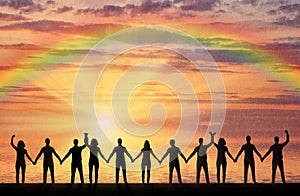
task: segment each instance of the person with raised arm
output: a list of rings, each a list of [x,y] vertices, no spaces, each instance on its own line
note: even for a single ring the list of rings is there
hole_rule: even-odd
[[[216,143],[214,143],[214,145],[217,149],[217,158],[216,162],[217,174],[217,182],[220,183],[220,174],[221,168],[222,166],[222,171],[223,175],[222,178],[222,182],[225,183],[226,178],[226,174],[227,164],[226,153],[234,162],[234,159],[232,155],[229,151],[227,146],[226,145],[226,140],[222,137],[220,138],[219,139],[218,144]]]
[[[277,167],[279,168],[281,176],[281,179],[283,183],[286,183],[285,178],[284,170],[283,157],[283,149],[289,142],[289,134],[287,130],[285,130],[286,138],[285,142],[281,143],[279,143],[279,137],[277,136],[274,137],[274,144],[270,146],[269,150],[268,150],[262,158],[262,162],[271,152],[273,152],[272,161],[272,182],[274,185],[275,181],[276,171]]]
[[[16,177],[16,183],[19,184],[19,179],[20,171],[21,169],[21,181],[23,185],[25,182],[26,165],[25,156],[34,164],[33,160],[32,159],[28,153],[28,152],[25,148],[25,144],[23,140],[19,140],[17,144],[17,146],[15,146],[14,141],[15,135],[12,135],[10,143],[13,148],[16,152],[17,153],[15,165]]]
[[[95,170],[95,177],[94,181],[96,185],[98,182],[99,164],[99,159],[98,155],[100,155],[101,158],[107,162],[107,159],[106,159],[101,151],[102,150],[98,147],[98,143],[97,139],[94,138],[92,139],[90,144],[89,145],[88,133],[85,133],[85,137],[84,141],[85,145],[89,148],[90,152],[89,163],[88,161],[89,173],[89,180],[91,185],[92,183],[93,167]]]
[[[199,138],[199,145],[195,147],[191,154],[189,156],[186,161],[186,163],[196,154],[197,154],[196,173],[196,183],[200,183],[200,173],[202,168],[203,168],[205,175],[206,183],[210,183],[208,169],[207,156],[207,152],[208,148],[212,146],[214,143],[214,137],[216,133],[209,132],[209,133],[211,137],[210,143],[204,145],[203,138]]]

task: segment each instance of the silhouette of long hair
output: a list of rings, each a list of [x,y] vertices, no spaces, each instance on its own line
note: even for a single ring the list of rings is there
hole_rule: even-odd
[[[91,146],[98,146],[98,143],[97,138],[96,140],[95,138],[91,140]]]
[[[218,142],[218,145],[223,146],[227,145],[226,144],[226,142],[224,138],[220,138]]]
[[[147,151],[151,150],[150,144],[148,140],[145,140],[144,145],[144,146],[143,150]]]
[[[25,148],[25,144],[23,140],[19,140],[17,146],[17,147],[21,148]]]

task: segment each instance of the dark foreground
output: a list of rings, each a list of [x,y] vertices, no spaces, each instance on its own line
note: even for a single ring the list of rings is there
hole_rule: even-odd
[[[35,184],[26,184],[22,185],[12,184],[0,184],[0,195],[28,195],[26,196],[34,195],[48,196],[69,195],[138,195],[142,196],[153,195],[159,196],[168,195],[179,195],[188,196],[203,194],[220,194],[224,195],[247,194],[264,194],[267,196],[282,194],[286,195],[289,194],[294,194],[300,187],[298,183],[278,184],[242,184],[237,183],[231,184],[171,184],[127,184],[99,184],[95,185],[83,184],[76,184],[72,185],[68,184]]]

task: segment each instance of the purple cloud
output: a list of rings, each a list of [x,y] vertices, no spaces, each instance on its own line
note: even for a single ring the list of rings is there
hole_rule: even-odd
[[[28,20],[28,19],[20,15],[16,15],[4,13],[0,13],[0,21],[13,21],[24,20]]]
[[[16,23],[0,27],[0,29],[8,30],[17,29],[24,29],[37,31],[41,31],[43,32],[60,30],[66,28],[72,27],[75,25],[73,24],[68,22],[58,21],[43,20],[39,20],[37,21],[28,22]]]
[[[294,12],[298,13],[300,9],[300,4],[291,4],[287,5],[283,5],[277,8],[278,9],[273,9],[266,12],[270,15],[274,15],[283,13],[286,14],[294,13]]]
[[[15,9],[18,9],[23,7],[32,6],[35,4],[32,0],[0,0],[0,6],[6,6],[11,7]]]
[[[218,3],[219,5],[221,1],[219,0],[209,0],[211,1],[205,0],[190,0],[188,1],[184,1],[184,5],[182,6],[181,7],[182,10],[188,10],[203,11],[207,11],[212,10]]]
[[[248,4],[246,5],[251,4],[253,6],[257,5],[258,4],[258,0],[242,0],[241,3],[244,4]]]
[[[5,6],[13,8],[20,11],[21,14],[26,13],[38,12],[42,12],[44,9],[42,5],[31,0],[0,0],[0,6]]]
[[[73,7],[71,7],[65,6],[61,8],[57,8],[56,13],[60,14],[63,13],[70,11],[74,10],[73,9]]]
[[[290,18],[285,16],[281,17],[275,22],[273,23],[280,25],[292,26],[298,28],[300,27],[300,15],[299,13],[296,17],[295,15],[295,18],[291,19]]]

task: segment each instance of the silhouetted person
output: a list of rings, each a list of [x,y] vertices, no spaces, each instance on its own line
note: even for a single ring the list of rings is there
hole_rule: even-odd
[[[172,146],[168,148],[166,152],[162,157],[160,162],[162,162],[169,154],[169,183],[172,183],[173,171],[175,167],[176,170],[179,184],[180,183],[182,183],[180,168],[180,163],[178,157],[179,154],[184,160],[186,163],[186,159],[184,155],[181,151],[179,147],[175,146],[175,140],[171,139],[173,140],[170,140],[170,146]]]
[[[98,146],[98,142],[97,139],[93,138],[91,141],[90,146],[88,143],[88,136],[86,132],[85,137],[85,145],[89,148],[90,152],[89,163],[88,161],[89,169],[89,180],[91,185],[92,183],[93,167],[95,170],[95,184],[99,183],[98,182],[99,162],[98,153],[105,161],[106,162],[107,162],[106,158],[105,158],[100,149]]]
[[[286,146],[289,142],[289,134],[287,130],[285,130],[286,136],[286,141],[282,143],[279,143],[279,137],[277,136],[274,137],[274,142],[276,142],[272,145],[271,145],[269,149],[264,156],[263,155],[262,161],[272,152],[273,152],[272,163],[272,183],[275,183],[276,169],[279,168],[281,175],[282,182],[285,183],[284,167],[283,162],[283,156],[282,151],[284,146]]]
[[[34,162],[34,166],[35,165],[42,154],[44,154],[43,163],[43,183],[46,183],[47,181],[47,172],[49,167],[49,169],[52,183],[55,183],[54,174],[54,170],[53,153],[59,161],[60,163],[61,161],[61,160],[59,156],[56,152],[54,148],[51,146],[50,145],[50,140],[51,139],[47,138],[45,140],[46,145],[43,147],[41,149]]]
[[[14,141],[15,135],[12,135],[10,144],[15,150],[17,154],[15,165],[16,177],[16,183],[19,184],[19,178],[20,170],[21,168],[21,173],[22,183],[23,185],[25,181],[26,165],[25,156],[34,164],[33,160],[32,160],[27,151],[25,148],[25,144],[23,140],[19,140],[17,146],[14,145]]]
[[[227,146],[226,145],[226,140],[223,138],[219,138],[218,144],[214,143],[214,145],[217,149],[217,158],[216,162],[217,174],[217,182],[220,183],[220,176],[221,166],[222,168],[223,175],[222,182],[225,183],[226,177],[227,162],[226,157],[226,153],[234,162],[234,159],[232,155],[229,151]]]
[[[250,166],[252,175],[252,179],[255,184],[256,182],[255,168],[254,151],[262,160],[262,157],[258,150],[256,148],[251,142],[251,138],[248,134],[248,136],[246,136],[246,143],[243,145],[242,146],[235,159],[235,161],[236,163],[240,155],[244,152],[244,183],[247,183],[248,171],[249,166]]]
[[[206,145],[203,144],[203,138],[199,138],[199,145],[195,147],[193,151],[189,156],[186,161],[186,163],[196,154],[197,154],[196,173],[196,183],[200,183],[200,174],[202,167],[203,169],[205,174],[205,178],[207,183],[210,183],[208,169],[207,156],[207,152],[208,148],[214,144],[214,137],[215,133],[210,132],[209,134],[211,135],[211,142]]]
[[[119,181],[119,173],[121,167],[122,169],[123,175],[123,179],[126,184],[127,184],[126,169],[125,153],[129,158],[130,158],[133,163],[133,159],[132,157],[124,146],[122,146],[122,139],[120,138],[118,138],[118,146],[114,147],[113,151],[112,151],[107,160],[107,164],[115,153],[116,155],[116,168],[115,172],[116,172],[115,180],[118,185]]]
[[[78,146],[78,141],[79,140],[75,139],[73,141],[74,146],[70,148],[68,152],[61,161],[61,165],[70,155],[72,155],[71,168],[71,184],[74,184],[76,170],[77,168],[80,176],[81,185],[82,184],[84,183],[83,173],[82,162],[82,154],[81,156],[82,151],[86,146],[87,145]]]
[[[143,155],[141,164],[142,172],[142,183],[144,183],[145,173],[146,167],[147,169],[147,183],[151,182],[150,181],[151,162],[150,155],[152,155],[160,164],[160,161],[154,153],[150,146],[150,144],[148,140],[145,140],[144,145],[140,152],[133,161],[134,161],[140,157],[142,155]]]

